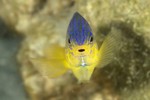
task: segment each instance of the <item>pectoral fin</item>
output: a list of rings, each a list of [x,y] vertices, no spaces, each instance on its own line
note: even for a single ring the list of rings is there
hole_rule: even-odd
[[[65,63],[63,59],[62,60],[60,59],[51,59],[40,58],[36,59],[32,59],[32,61],[34,65],[43,76],[48,76],[49,78],[53,78],[58,77],[65,73],[68,69],[66,68],[64,63]]]
[[[112,28],[110,33],[108,34],[104,40],[104,41],[101,46],[99,52],[99,63],[98,67],[103,67],[110,63],[114,58],[119,51],[121,47],[121,38],[122,34],[121,36],[121,31],[114,28]]]
[[[60,76],[65,73],[68,69],[65,65],[66,65],[65,55],[64,52],[64,48],[59,46],[60,45],[55,44],[53,45],[52,45],[48,47],[45,49],[44,50],[44,55],[46,56],[39,58],[35,58],[31,59],[31,60],[33,64],[43,76],[48,76],[50,78],[54,78]]]

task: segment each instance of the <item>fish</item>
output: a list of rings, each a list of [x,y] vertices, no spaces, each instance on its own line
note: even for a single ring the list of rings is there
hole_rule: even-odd
[[[113,61],[116,54],[120,49],[119,49],[121,38],[121,31],[115,28],[111,29],[110,33],[108,33],[100,47],[98,47],[97,41],[95,37],[89,24],[84,17],[83,17],[77,12],[75,12],[68,26],[66,37],[66,42],[65,47],[62,47],[58,44],[54,44],[50,45],[43,51],[46,56],[47,57],[41,57],[32,59],[32,61],[33,65],[37,68],[42,75],[47,77],[50,78],[55,78],[61,76],[70,70],[79,82],[86,82],[90,80],[94,72],[95,68],[100,68],[104,67],[108,64]]]

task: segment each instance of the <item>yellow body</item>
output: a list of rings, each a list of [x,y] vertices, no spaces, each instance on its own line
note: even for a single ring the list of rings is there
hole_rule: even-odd
[[[66,54],[66,60],[68,64],[68,68],[72,70],[72,71],[79,81],[85,81],[89,80],[92,74],[94,69],[98,62],[98,50],[97,45],[96,43],[92,44],[87,44],[89,43],[82,45],[81,46],[77,45],[72,46],[72,49],[68,48],[67,47],[65,52]],[[81,48],[85,50],[84,52],[79,52],[78,50],[82,49]]]
[[[90,66],[91,65],[97,62],[98,60],[98,50],[96,42],[95,44],[92,45],[92,46],[88,44],[85,44],[80,46],[76,46],[72,47],[71,51],[68,47],[66,50],[66,59],[68,62],[70,66],[77,67],[81,65],[81,64],[85,62],[86,64]],[[81,48],[85,50],[84,52],[78,52],[79,48],[80,50]]]

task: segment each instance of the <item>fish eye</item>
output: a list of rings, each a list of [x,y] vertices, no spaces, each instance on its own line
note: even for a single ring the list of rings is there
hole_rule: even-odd
[[[69,45],[71,43],[70,39],[69,37],[68,41]]]
[[[90,37],[90,42],[93,42],[93,37]]]

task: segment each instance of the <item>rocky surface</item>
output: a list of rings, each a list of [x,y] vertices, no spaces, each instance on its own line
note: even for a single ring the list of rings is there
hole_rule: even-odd
[[[18,59],[21,65],[20,67],[24,82],[27,91],[30,96],[31,100],[150,100],[150,88],[149,84],[150,72],[150,28],[149,30],[150,24],[150,1],[148,0],[85,0],[54,0],[25,0],[27,1],[19,0],[14,0],[13,2],[10,0],[1,0],[0,3],[3,8],[0,10],[0,14],[3,19],[11,28],[24,35],[25,38],[20,49],[19,50]],[[121,51],[115,61],[101,69],[96,69],[90,82],[83,84],[78,84],[76,79],[74,77],[70,72],[58,78],[54,79],[49,79],[43,78],[34,66],[33,66],[31,60],[30,62],[31,57],[37,57],[43,55],[43,49],[47,46],[57,42],[60,46],[64,46],[65,42],[65,36],[68,24],[71,17],[76,10],[87,19],[91,26],[99,44],[103,41],[105,35],[109,33],[112,27],[114,27],[121,31],[123,35],[122,46]]]

